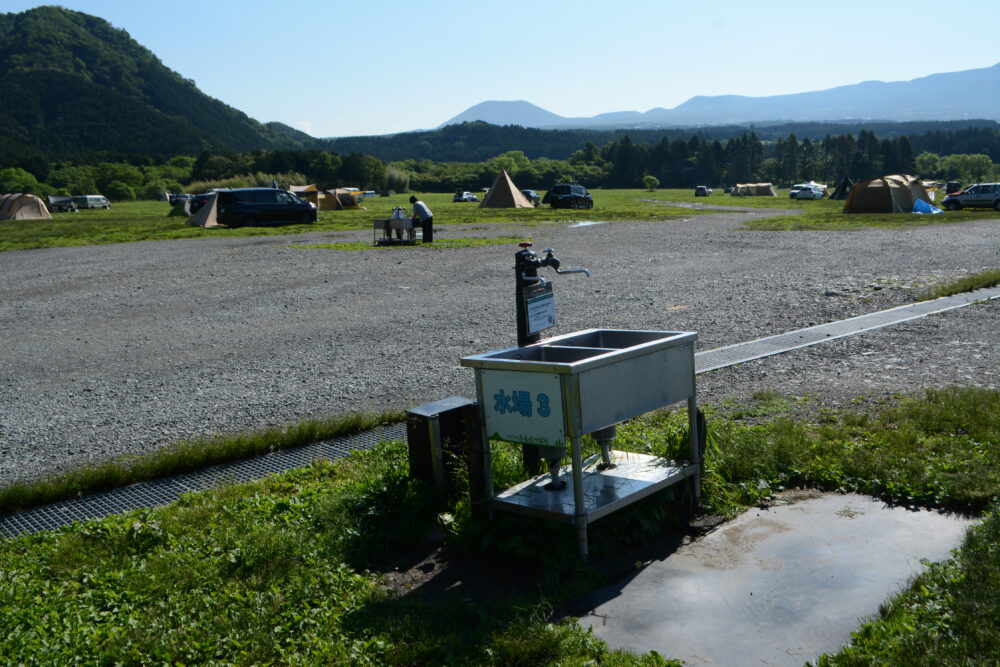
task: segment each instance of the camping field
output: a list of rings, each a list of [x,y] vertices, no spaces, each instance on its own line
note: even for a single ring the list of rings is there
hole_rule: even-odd
[[[737,197],[716,193],[708,197],[693,197],[693,190],[594,190],[594,209],[559,209],[543,206],[533,209],[482,209],[474,202],[452,202],[452,193],[425,193],[420,195],[434,212],[436,225],[484,223],[508,223],[526,225],[590,221],[645,220],[653,221],[689,217],[705,211],[707,207],[735,207],[739,209],[788,209],[790,215],[746,222],[749,227],[769,230],[846,229],[870,226],[908,226],[1000,217],[1000,213],[990,210],[948,212],[933,216],[893,214],[871,215],[843,215],[840,201],[798,201],[788,199],[786,190],[778,190],[778,197]],[[401,206],[409,210],[408,193],[364,200],[365,210],[347,211],[322,211],[318,223],[309,226],[291,225],[233,229],[221,228],[204,229],[187,225],[183,216],[170,216],[171,207],[164,202],[133,202],[115,203],[110,210],[82,210],[76,213],[55,213],[51,221],[0,221],[0,251],[189,238],[298,234],[309,231],[332,231],[370,230],[374,219],[388,217],[394,207]]]

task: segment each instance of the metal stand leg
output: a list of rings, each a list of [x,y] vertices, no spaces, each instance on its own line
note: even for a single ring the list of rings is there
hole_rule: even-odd
[[[581,438],[575,435],[571,438],[575,512],[574,521],[577,533],[578,553],[582,560],[586,562],[588,551],[587,520],[583,484],[583,468],[581,444]]]
[[[547,459],[547,463],[551,480],[544,488],[551,491],[557,491],[565,489],[566,485],[565,481],[560,479],[560,469],[562,459],[556,458]]]
[[[599,470],[603,470],[612,469],[616,466],[611,462],[610,453],[616,434],[616,424],[591,432],[592,437],[596,440],[601,449],[601,456],[602,462],[597,466]]]
[[[699,430],[697,412],[697,401],[693,394],[688,400],[689,434],[690,457],[691,461],[695,466],[695,472],[692,477],[693,497],[696,505],[700,499],[701,483],[701,473],[702,461],[699,438]]]

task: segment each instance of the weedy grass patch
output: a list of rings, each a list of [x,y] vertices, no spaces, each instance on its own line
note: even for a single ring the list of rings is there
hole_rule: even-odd
[[[920,295],[919,300],[928,300],[1000,285],[1000,269],[993,269],[966,276],[955,281],[929,289]]]
[[[464,494],[442,511],[421,484],[409,478],[405,443],[397,442],[254,482],[185,496],[168,507],[139,511],[0,542],[1,654],[11,662],[128,662],[277,664],[347,662],[359,664],[673,664],[657,655],[614,652],[570,620],[551,623],[551,611],[570,596],[600,583],[595,574],[576,562],[572,528],[500,515],[492,523],[474,518]],[[702,504],[707,511],[731,515],[791,485],[867,492],[904,505],[987,513],[951,562],[933,566],[883,609],[882,617],[859,628],[850,647],[820,659],[821,664],[983,664],[1000,657],[1000,520],[993,514],[1000,489],[1000,390],[952,387],[903,398],[873,413],[824,411],[820,420],[793,416],[797,404],[767,391],[757,394],[746,408],[709,409],[709,442]],[[394,595],[374,565],[435,531],[443,536],[446,551],[497,557],[532,582],[524,591],[483,601],[453,597],[432,603],[417,594]],[[686,501],[682,493],[661,493],[591,526],[592,553],[619,552],[675,525]],[[658,411],[621,425],[618,447],[681,459],[686,448],[686,417],[682,411]],[[524,479],[518,446],[501,444],[495,446],[494,484],[501,489]],[[458,491],[469,481],[459,472],[451,482]],[[586,453],[597,452],[596,443],[585,438]]]

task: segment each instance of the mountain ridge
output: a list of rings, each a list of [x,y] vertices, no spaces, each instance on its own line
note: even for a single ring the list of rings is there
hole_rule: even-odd
[[[734,95],[697,95],[672,108],[655,107],[645,112],[633,111],[608,112],[589,117],[564,117],[522,100],[515,108],[502,101],[490,101],[479,103],[444,122],[438,127],[479,120],[499,125],[519,125],[544,129],[578,129],[620,127],[622,122],[631,127],[679,127],[749,123],[826,122],[884,120],[898,121],[985,119],[1000,120],[1000,63],[989,67],[927,75],[906,81],[887,82],[872,80],[816,91],[757,97]],[[522,115],[510,114],[512,108]]]

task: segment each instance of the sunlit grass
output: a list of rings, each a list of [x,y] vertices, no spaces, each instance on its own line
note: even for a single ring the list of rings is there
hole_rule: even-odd
[[[427,489],[409,477],[407,445],[394,441],[334,462],[324,462],[257,481],[184,496],[170,506],[133,512],[22,538],[0,540],[0,627],[0,652],[11,664],[35,663],[41,655],[51,663],[278,664],[542,664],[671,665],[654,654],[639,656],[613,651],[570,619],[554,623],[551,612],[575,593],[603,583],[574,558],[573,528],[499,514],[494,522],[472,518],[468,501],[460,496],[443,512]],[[953,386],[904,399],[873,413],[829,412],[819,422],[791,415],[792,403],[771,392],[758,392],[744,412],[765,420],[755,425],[709,410],[710,438],[703,496],[704,509],[731,514],[765,499],[776,490],[796,483],[815,488],[866,491],[907,506],[981,511],[996,507],[1000,489],[1000,391]],[[1000,517],[989,513],[950,562],[933,566],[884,607],[883,617],[862,626],[848,649],[819,659],[819,664],[992,664],[1000,653]],[[432,583],[457,593],[437,600],[390,592],[377,568],[389,558],[405,554],[437,532],[447,554],[462,551],[489,581],[491,563],[505,562],[526,580],[525,590],[482,601],[467,593],[468,573]],[[661,492],[590,526],[592,553],[618,553],[674,525],[684,497]],[[618,447],[665,456],[681,456],[687,443],[684,411],[658,411],[622,425]],[[524,478],[517,446],[496,445],[494,480],[499,489]]]
[[[1000,285],[1000,269],[993,269],[966,276],[950,283],[927,290],[920,296],[920,300],[928,300]]]
[[[790,214],[759,220],[749,220],[744,224],[753,229],[784,231],[809,230],[850,230],[868,227],[887,227],[894,228],[1000,218],[1000,212],[990,210],[946,212],[940,215],[886,214],[847,215],[842,213],[843,202],[826,200],[812,201],[789,200],[785,190],[779,190],[777,197],[735,197],[717,192],[708,197],[695,197],[692,189],[636,189],[592,190],[594,209],[552,209],[549,205],[526,209],[484,209],[474,202],[452,202],[452,193],[426,193],[419,196],[432,208],[436,225],[503,224],[531,226],[589,221],[663,221],[711,213],[713,208],[787,209]],[[184,216],[170,216],[171,207],[164,202],[139,202],[113,203],[111,210],[83,210],[75,214],[56,213],[50,221],[0,221],[0,251],[178,239],[290,235],[316,231],[326,232],[372,230],[374,220],[388,218],[396,206],[410,210],[407,193],[363,200],[364,210],[321,211],[317,223],[310,225],[297,224],[229,229],[224,227],[206,228],[187,226]]]

